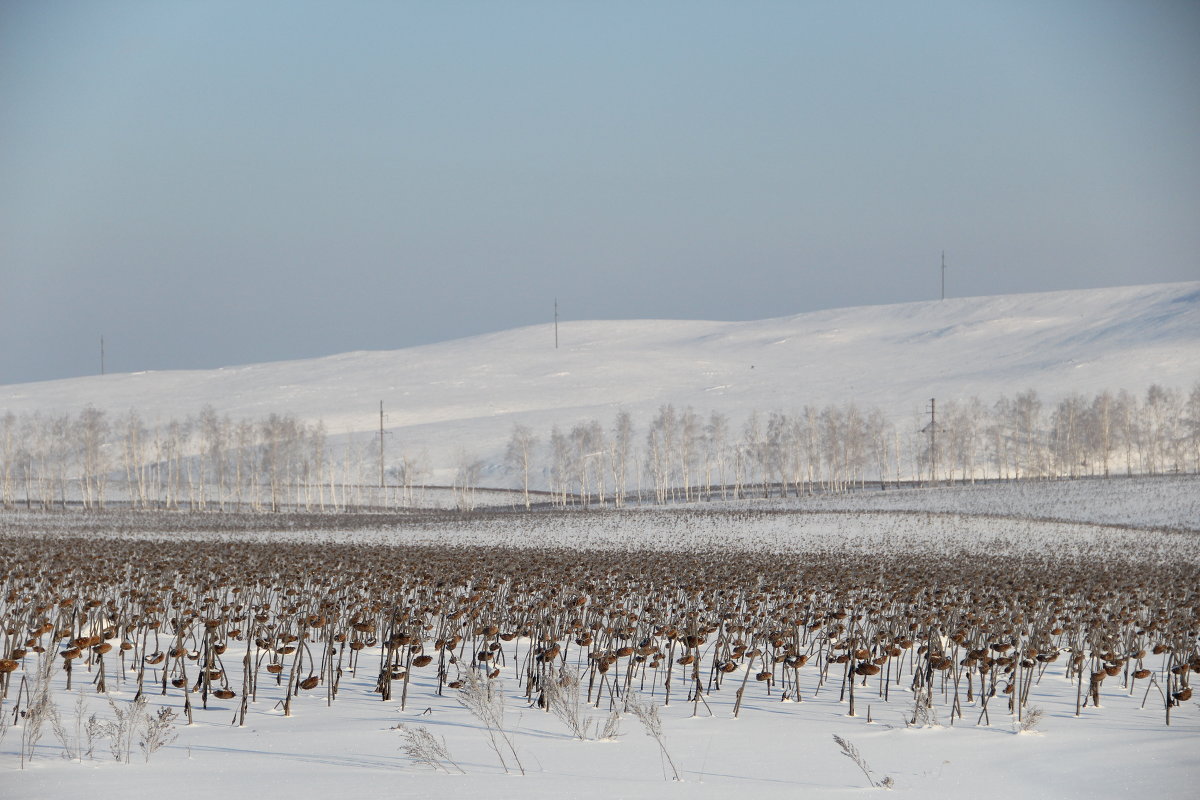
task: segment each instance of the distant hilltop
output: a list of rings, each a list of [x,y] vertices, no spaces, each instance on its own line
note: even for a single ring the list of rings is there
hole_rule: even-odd
[[[638,422],[639,445],[647,424],[663,406],[724,415],[737,430],[754,411],[796,413],[802,408],[849,404],[879,411],[905,435],[922,427],[931,397],[942,403],[978,398],[986,405],[1031,389],[1048,405],[1070,395],[1124,390],[1140,398],[1155,383],[1186,393],[1200,378],[1200,282],[1183,283],[970,298],[829,310],[752,322],[678,321],[584,321],[559,323],[557,349],[552,325],[540,325],[392,351],[353,352],[327,357],[202,370],[113,374],[0,387],[0,411],[24,415],[77,414],[88,405],[115,417],[135,409],[148,424],[188,418],[207,406],[235,420],[288,414],[310,425],[320,420],[332,441],[378,438],[380,402],[391,453],[422,453],[435,472],[448,469],[466,451],[488,465],[499,465],[514,425],[536,431],[544,447],[554,426],[564,430],[593,419],[607,429],[620,410]]]

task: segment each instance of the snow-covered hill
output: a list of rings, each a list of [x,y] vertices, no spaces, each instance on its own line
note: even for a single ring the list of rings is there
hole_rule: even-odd
[[[973,298],[831,310],[753,322],[669,321],[593,321],[561,323],[557,350],[551,324],[392,351],[355,352],[322,358],[204,370],[116,374],[0,387],[0,411],[76,412],[89,404],[118,414],[134,407],[149,421],[186,417],[207,404],[236,418],[288,412],[306,420],[323,419],[331,435],[373,433],[378,427],[379,402],[385,403],[391,453],[425,451],[433,468],[448,468],[461,451],[495,461],[517,421],[544,435],[553,424],[568,427],[586,418],[609,424],[618,409],[628,409],[643,426],[661,404],[721,411],[737,421],[753,410],[794,410],[806,405],[849,402],[880,408],[895,420],[914,418],[928,401],[978,396],[986,403],[1033,387],[1048,402],[1068,393],[1126,389],[1141,395],[1151,383],[1187,390],[1200,378],[1200,282]]]

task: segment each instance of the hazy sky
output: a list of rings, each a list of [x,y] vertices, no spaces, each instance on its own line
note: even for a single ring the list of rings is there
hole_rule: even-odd
[[[412,345],[551,320],[556,295],[564,319],[633,318],[755,319],[823,308],[937,298],[940,251],[946,250],[949,295],[993,294],[1200,279],[1200,3],[1190,1],[704,2],[603,1],[355,2],[1,0],[0,22],[0,384],[94,373],[103,334],[109,371],[208,367]]]

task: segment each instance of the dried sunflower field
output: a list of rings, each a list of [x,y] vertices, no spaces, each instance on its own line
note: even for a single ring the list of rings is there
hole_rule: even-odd
[[[657,510],[368,516],[8,514],[0,536],[0,723],[0,787],[23,796],[162,791],[183,798],[236,788],[304,797],[385,786],[401,795],[602,797],[714,796],[743,791],[763,796],[850,796],[887,789],[931,796],[1110,796],[1126,788],[1182,797],[1200,772],[1200,721],[1191,687],[1200,667],[1200,540],[1194,530],[903,511]]]

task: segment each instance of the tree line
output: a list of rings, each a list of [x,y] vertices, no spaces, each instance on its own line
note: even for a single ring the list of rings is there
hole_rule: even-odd
[[[1069,395],[1050,405],[1031,389],[987,403],[976,397],[939,402],[935,419],[920,411],[905,419],[889,419],[881,410],[848,403],[751,413],[737,420],[724,412],[663,405],[641,428],[628,410],[619,410],[608,426],[593,418],[538,434],[527,425],[514,424],[502,462],[489,466],[474,454],[461,452],[452,470],[455,501],[460,508],[471,508],[484,481],[514,491],[526,507],[548,500],[556,505],[690,502],[706,498],[734,499],[845,491],[866,486],[1200,472],[1200,381],[1188,393],[1154,384],[1141,396],[1125,391]],[[233,419],[209,406],[184,419],[148,424],[136,410],[115,416],[90,406],[75,414],[6,414],[0,418],[0,505],[50,509],[75,504],[95,510],[115,501],[134,509],[315,510],[414,506],[434,471],[426,454],[401,453],[387,468],[380,488],[378,440],[348,437],[331,445],[324,424],[273,413],[259,419]]]
[[[853,403],[803,407],[796,411],[751,412],[737,427],[727,414],[715,410],[704,416],[691,408],[661,407],[638,438],[630,414],[621,410],[608,430],[595,420],[583,421],[568,430],[552,427],[542,451],[545,461],[541,469],[556,503],[589,502],[623,504],[630,492],[658,503],[691,501],[704,497],[734,498],[840,491],[867,486],[912,483],[1178,473],[1200,471],[1200,386],[1199,382],[1186,397],[1181,391],[1152,384],[1143,398],[1126,391],[1103,391],[1089,398],[1076,392],[1048,406],[1033,389],[987,404],[977,397],[939,403],[935,420],[919,412],[909,419],[891,420],[879,408],[863,408]],[[527,426],[515,425],[509,442],[506,464],[529,500],[531,454],[539,452],[538,439]]]
[[[6,509],[21,505],[48,509],[77,502],[87,509],[99,509],[116,500],[136,509],[238,509],[261,510],[346,508],[361,503],[364,457],[350,444],[337,452],[329,446],[323,422],[307,423],[289,415],[271,414],[263,418],[235,420],[207,405],[197,415],[150,425],[135,409],[116,417],[90,406],[75,415],[36,413],[18,416],[10,412],[0,418],[0,501]]]

